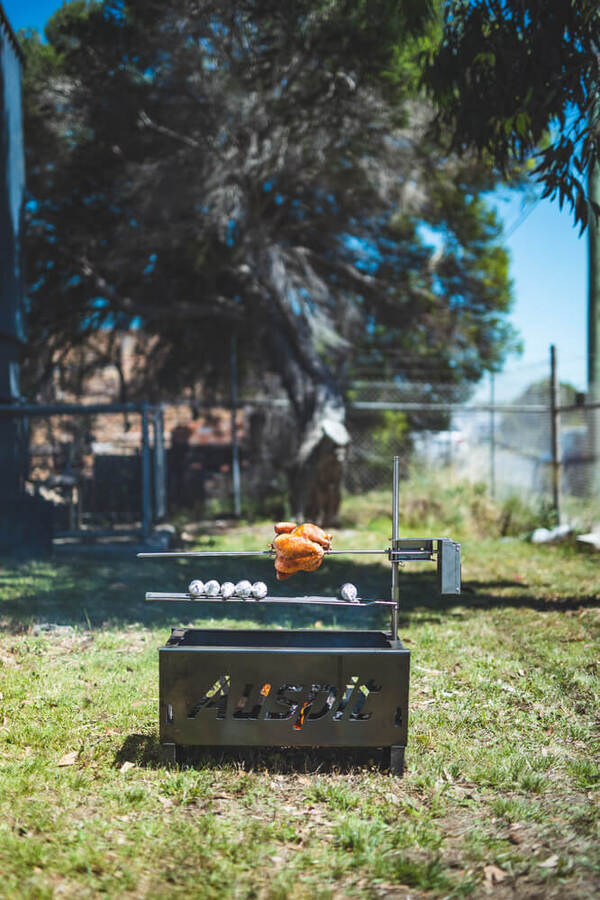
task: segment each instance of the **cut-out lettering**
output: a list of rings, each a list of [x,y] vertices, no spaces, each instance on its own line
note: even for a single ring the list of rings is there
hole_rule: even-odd
[[[192,708],[188,714],[188,718],[195,718],[201,710],[216,709],[216,718],[223,719],[226,717],[227,707],[227,702],[230,689],[231,680],[229,675],[222,675],[216,680],[200,699]]]
[[[320,682],[307,685],[285,683],[276,688],[269,682],[246,682],[240,694],[237,689],[233,693],[237,699],[234,710],[228,714],[237,720],[287,720],[294,719],[293,728],[299,730],[330,715],[333,722],[362,722],[371,718],[373,711],[366,709],[370,695],[381,692],[382,687],[372,679],[364,681],[357,675],[352,675],[343,687]],[[228,702],[232,692],[230,675],[226,674],[218,677],[189,711],[188,718],[195,718],[201,711],[214,710],[218,719],[225,719],[228,713]],[[167,703],[166,714],[167,725],[173,723],[173,706]],[[399,727],[402,723],[402,711],[399,707],[395,716],[395,725]]]
[[[313,685],[313,688],[316,689],[315,694],[314,710],[309,713],[308,718],[311,722],[322,718],[330,713],[335,703],[338,693],[337,687],[333,685]],[[318,694],[327,692],[322,706],[317,699]]]
[[[344,718],[346,712],[347,712],[350,701],[353,699],[357,689],[359,677],[357,674],[350,677],[350,681],[346,685],[343,694],[337,708],[333,714],[333,720],[338,721]]]
[[[288,693],[299,693],[303,690],[303,685],[298,685],[284,684],[278,689],[274,699],[277,704],[285,709],[285,712],[274,710],[269,710],[266,712],[265,719],[278,720],[283,720],[292,718],[297,712],[299,708],[299,702],[285,695]]]
[[[295,730],[301,730],[306,721],[313,721],[326,715],[331,709],[335,700],[336,693],[336,689],[329,685],[313,683],[306,698],[301,704],[299,714],[293,726]],[[323,693],[328,693],[324,703],[320,705],[318,712],[314,713],[311,712],[317,697]]]
[[[269,683],[262,684],[257,694],[252,683],[247,683],[242,694],[238,700],[235,711],[233,715],[234,719],[259,719],[264,703],[270,692],[271,687]]]
[[[370,695],[381,691],[381,686],[376,684],[372,678],[367,682],[360,685],[356,702],[350,715],[350,721],[365,721],[371,718],[373,712],[365,710],[365,706]]]

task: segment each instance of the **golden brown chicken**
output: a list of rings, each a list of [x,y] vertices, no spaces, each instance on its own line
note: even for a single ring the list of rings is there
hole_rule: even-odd
[[[314,571],[320,566],[325,552],[321,545],[305,537],[288,533],[281,533],[274,539],[272,546],[276,553],[275,566],[278,580],[284,580],[299,571]]]
[[[330,549],[332,539],[332,535],[326,533],[317,525],[310,523],[305,523],[298,525],[294,522],[279,522],[274,525],[274,530],[277,535],[287,533],[299,536],[306,537],[310,540],[314,541],[324,547],[324,549]]]
[[[325,533],[320,527],[310,523],[304,523],[294,528],[292,532],[291,531],[292,536],[299,536],[307,538],[323,547],[326,551],[331,548],[332,535]]]
[[[274,525],[274,529],[276,534],[291,533],[297,526],[295,522],[279,522]]]

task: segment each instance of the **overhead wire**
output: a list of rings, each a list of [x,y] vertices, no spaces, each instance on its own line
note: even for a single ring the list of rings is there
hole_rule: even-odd
[[[537,207],[543,198],[540,196],[528,207],[526,207],[509,228],[504,232],[503,237],[506,240],[512,236],[515,232],[526,220]]]

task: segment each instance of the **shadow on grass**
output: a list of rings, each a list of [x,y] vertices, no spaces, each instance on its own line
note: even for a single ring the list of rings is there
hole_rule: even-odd
[[[131,762],[142,768],[160,768],[165,764],[161,761],[160,744],[157,733],[144,734],[139,732],[127,736],[124,742],[115,755],[114,766],[119,769],[125,762]]]
[[[18,631],[40,621],[71,625],[82,629],[138,625],[163,628],[212,622],[224,618],[231,622],[255,622],[257,626],[308,627],[388,628],[388,612],[377,608],[292,607],[250,603],[208,604],[184,602],[145,602],[145,591],[184,592],[193,576],[235,581],[243,578],[265,581],[271,590],[282,596],[335,595],[344,581],[354,582],[364,598],[389,598],[390,572],[388,562],[366,563],[332,558],[316,573],[300,573],[291,580],[282,584],[276,582],[271,561],[259,559],[239,560],[217,559],[210,564],[186,560],[160,561],[72,559],[18,563],[11,562],[0,568],[0,629]],[[575,597],[524,590],[523,583],[506,579],[466,582],[462,597],[439,597],[434,565],[425,563],[422,572],[406,572],[400,577],[401,619],[405,627],[413,616],[438,618],[455,607],[474,609],[501,607],[526,607],[538,610],[565,610],[599,605],[599,596]]]
[[[265,771],[271,774],[304,774],[349,773],[359,769],[387,769],[389,765],[389,751],[383,748],[303,748],[261,747],[256,748],[240,747],[195,747],[191,748],[178,748],[178,766],[219,770],[226,766],[247,771]],[[119,768],[126,762],[131,762],[142,768],[158,769],[167,767],[161,755],[161,747],[157,733],[143,734],[135,733],[128,736],[115,756],[114,767]]]

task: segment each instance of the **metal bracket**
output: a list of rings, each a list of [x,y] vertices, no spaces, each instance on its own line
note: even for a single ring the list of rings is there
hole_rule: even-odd
[[[391,562],[398,562],[416,560],[432,560],[434,557],[434,540],[430,539],[413,539],[402,538],[398,539],[391,539],[392,547],[386,551]]]
[[[447,538],[438,539],[437,558],[437,571],[439,591],[442,596],[453,595],[455,596],[461,593],[461,545]]]

